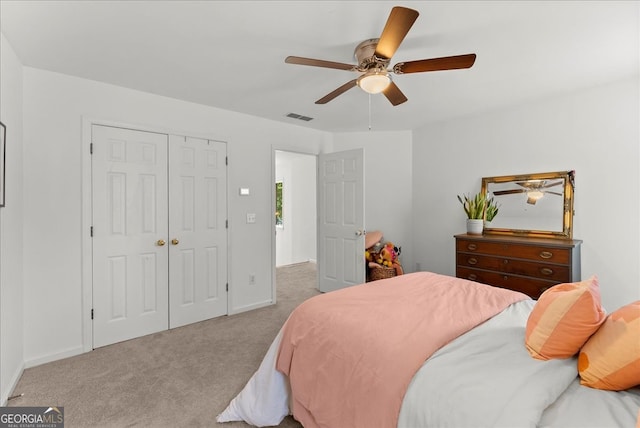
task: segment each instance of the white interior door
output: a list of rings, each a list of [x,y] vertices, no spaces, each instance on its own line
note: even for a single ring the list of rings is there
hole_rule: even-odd
[[[167,329],[168,322],[168,248],[165,244],[168,238],[167,185],[167,135],[96,125],[92,125],[92,134],[93,274],[93,328],[94,348]]]
[[[363,149],[345,151],[319,155],[319,203],[318,248],[319,291],[326,292],[365,282],[364,249],[364,182]]]
[[[227,314],[227,241],[226,218],[226,143],[187,137],[171,136],[169,146],[169,171],[170,181],[169,226],[170,248],[169,266],[170,278],[170,328],[173,328]]]

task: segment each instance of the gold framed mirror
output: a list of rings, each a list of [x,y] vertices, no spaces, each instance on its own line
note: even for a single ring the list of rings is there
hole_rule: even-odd
[[[483,177],[481,191],[487,198],[493,198],[498,205],[499,209],[498,213],[491,223],[485,224],[484,233],[491,234],[544,237],[563,239],[572,239],[573,230],[575,171],[556,172],[528,174],[505,176]]]

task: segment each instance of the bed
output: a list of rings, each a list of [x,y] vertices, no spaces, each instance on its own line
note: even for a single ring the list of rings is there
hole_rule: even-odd
[[[524,346],[527,321],[537,302],[520,293],[430,272],[418,272],[327,293],[309,299],[295,309],[272,343],[260,366],[243,389],[217,417],[217,422],[244,421],[255,426],[275,426],[291,413],[304,427],[535,427],[639,427],[640,388],[634,387],[621,391],[608,391],[581,386],[576,356],[545,361],[533,358]]]

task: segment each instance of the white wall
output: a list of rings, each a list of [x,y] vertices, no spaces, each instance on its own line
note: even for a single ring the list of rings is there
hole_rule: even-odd
[[[23,120],[22,107],[22,95],[23,85],[22,66],[4,35],[0,35],[0,120],[6,127],[7,144],[6,149],[6,206],[0,209],[0,405],[5,405],[7,398],[22,372],[23,366],[23,253],[22,235],[23,229],[22,152],[23,148],[22,129]]]
[[[206,136],[227,142],[229,159],[228,184],[230,312],[239,312],[272,303],[272,280],[271,237],[273,232],[271,206],[272,185],[271,148],[273,144],[301,148],[316,154],[331,144],[330,134],[195,104],[41,70],[24,67],[24,251],[26,263],[24,277],[24,299],[29,304],[25,306],[24,357],[28,366],[82,352],[82,291],[81,251],[82,129],[83,117],[154,128],[186,135]],[[256,224],[246,224],[247,212],[257,213]],[[239,197],[239,187],[250,187],[251,196]],[[255,274],[256,284],[249,285],[249,274]]]
[[[276,266],[279,266],[316,260],[317,247],[316,204],[316,157],[312,155],[281,151],[276,151],[276,181],[283,181],[283,216],[284,224],[282,228],[276,228]]]
[[[631,79],[506,110],[426,126],[414,132],[413,157],[413,182],[414,220],[416,261],[421,263],[423,269],[451,275],[455,275],[454,234],[465,232],[465,215],[455,195],[480,191],[481,177],[569,170],[576,170],[574,238],[582,240],[582,279],[597,274],[600,280],[603,305],[610,311],[640,298],[639,204],[640,198],[639,80],[637,76]]]
[[[340,133],[334,136],[334,151],[348,150],[356,148],[364,148],[365,182],[365,228],[369,231],[379,230],[383,232],[384,238],[403,248],[400,259],[405,271],[414,271],[413,239],[415,233],[411,230],[412,224],[412,134],[409,130],[399,132],[374,132]]]

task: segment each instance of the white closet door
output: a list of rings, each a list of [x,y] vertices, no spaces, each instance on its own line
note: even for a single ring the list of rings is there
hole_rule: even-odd
[[[92,125],[93,154],[92,159],[93,248],[93,305],[94,317],[93,328],[94,348],[168,329],[168,246],[164,243],[168,239],[167,186],[167,135],[96,125]]]
[[[170,328],[173,328],[227,314],[227,278],[226,181],[226,144],[221,142],[185,137],[171,136],[169,146],[169,170],[170,182],[169,223],[170,255],[169,259],[170,285]]]

